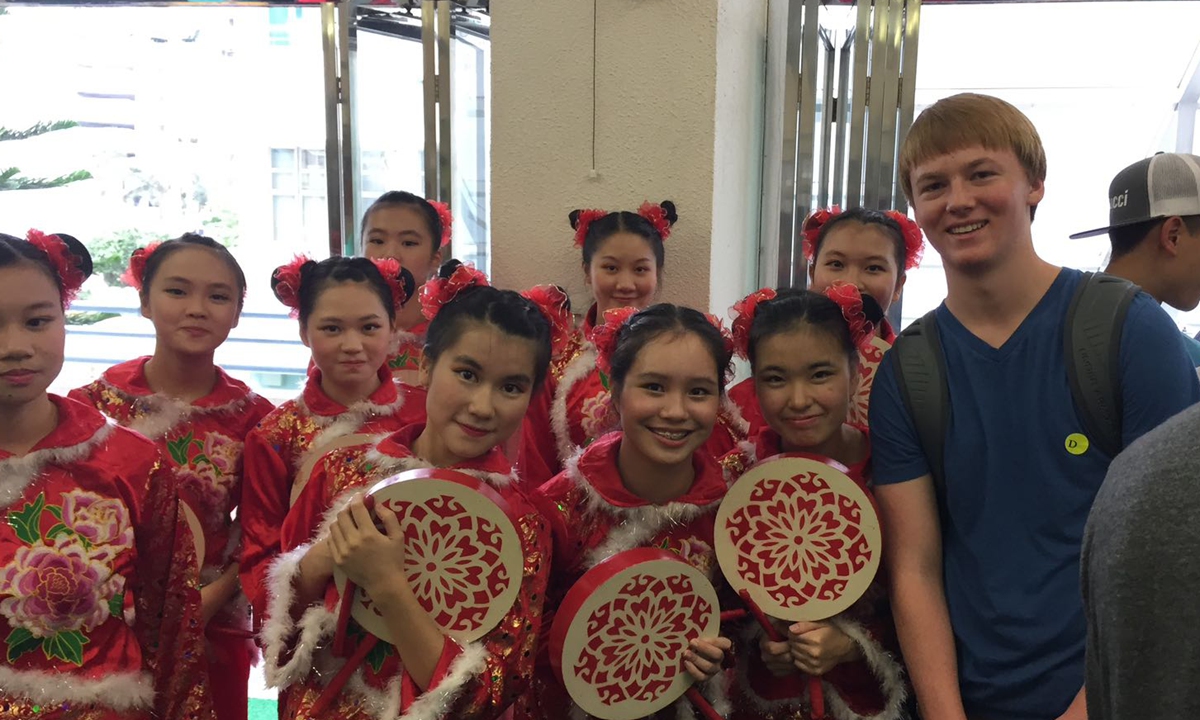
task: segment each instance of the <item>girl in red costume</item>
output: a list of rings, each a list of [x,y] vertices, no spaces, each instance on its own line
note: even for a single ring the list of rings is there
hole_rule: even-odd
[[[231,518],[241,496],[242,450],[246,436],[274,406],[213,363],[214,353],[237,324],[246,290],[245,274],[226,248],[209,238],[188,233],[182,237],[135,251],[123,280],[139,291],[142,314],[155,324],[156,344],[154,356],[137,358],[111,367],[97,381],[69,393],[71,397],[94,406],[113,420],[155,441],[173,464],[204,536],[205,555],[201,574],[202,611],[209,639],[208,658],[211,684],[222,690],[214,697],[218,720],[246,720],[248,703],[247,684],[253,654],[248,609],[239,592],[236,551],[241,532]]]
[[[552,611],[582,574],[601,561],[628,549],[653,547],[670,550],[715,580],[719,574],[712,546],[715,512],[727,488],[720,465],[703,447],[717,425],[731,354],[731,343],[719,328],[719,321],[691,309],[661,303],[638,312],[628,307],[609,311],[593,336],[599,365],[611,382],[613,411],[619,416],[619,430],[602,436],[568,461],[566,469],[537,490],[554,536],[553,566],[533,689],[518,706],[517,717],[530,720],[551,720],[579,714],[550,666],[546,637],[552,622]],[[727,638],[695,638],[684,658],[672,658],[703,684],[703,691],[720,711],[725,707],[720,666],[731,645]],[[679,700],[661,716],[673,718],[691,710],[688,700]]]
[[[414,424],[371,445],[337,450],[323,458],[283,526],[284,553],[271,571],[270,612],[264,630],[268,683],[281,688],[281,718],[307,718],[340,663],[330,652],[336,609],[323,602],[335,564],[372,597],[397,641],[373,663],[364,663],[340,691],[325,717],[341,720],[432,719],[476,720],[498,717],[527,687],[549,562],[549,533],[542,518],[528,501],[501,447],[518,430],[531,396],[542,386],[551,353],[551,329],[538,305],[512,292],[493,289],[478,270],[452,262],[422,291],[422,303],[431,319],[419,380],[427,390],[427,422]],[[513,507],[525,564],[519,595],[499,625],[479,641],[461,645],[448,638],[416,602],[404,566],[404,540],[398,520],[390,510],[376,507],[380,531],[362,501],[363,493],[381,479],[416,468],[448,468],[463,471],[487,483]],[[571,326],[561,293],[547,288],[537,293],[561,330]]]
[[[597,367],[596,349],[589,338],[597,323],[608,310],[625,307],[644,309],[653,302],[661,282],[665,259],[664,243],[678,218],[674,204],[667,200],[658,205],[645,203],[635,212],[607,212],[595,209],[574,211],[568,216],[575,231],[575,244],[581,248],[584,281],[596,300],[584,316],[576,335],[561,349],[557,348],[546,392],[532,403],[524,425],[519,460],[524,480],[538,486],[556,474],[577,451],[617,426],[618,420],[611,408],[611,379]],[[747,430],[733,403],[728,403],[707,448],[718,458],[744,437]]]
[[[873,297],[885,316],[876,326],[876,334],[889,344],[895,341],[895,333],[886,316],[890,306],[900,298],[906,279],[906,273],[919,265],[924,247],[924,238],[917,224],[902,213],[854,208],[844,211],[835,206],[812,213],[805,221],[803,227],[803,253],[809,264],[810,289],[822,293],[835,282],[845,282],[856,286],[860,292]],[[748,422],[751,437],[764,425],[756,400],[753,377],[740,381],[730,389],[729,395]]]
[[[756,436],[722,460],[732,480],[759,461],[784,452],[803,452],[830,458],[848,467],[850,476],[868,487],[870,480],[870,445],[866,429],[846,423],[851,399],[856,389],[859,346],[869,341],[883,317],[878,303],[849,284],[835,283],[823,294],[802,290],[760,290],[735,305],[734,335],[740,353],[749,360],[756,380],[757,396],[766,424]],[[808,696],[788,697],[778,679],[798,673],[822,677],[827,708],[835,720],[897,720],[906,694],[902,668],[893,653],[896,646],[883,578],[877,578],[863,597],[847,611],[825,622],[798,622],[786,627],[787,641],[770,642],[756,623],[747,622],[740,638],[734,719],[741,720],[810,720]],[[789,687],[807,687],[806,683],[785,683]]]
[[[389,191],[378,198],[365,212],[360,229],[366,258],[375,259],[393,258],[411,273],[419,285],[434,275],[451,240],[453,219],[447,205],[403,191]],[[411,386],[416,384],[428,323],[417,303],[410,303],[398,310],[393,345],[390,350],[388,364],[395,378]]]
[[[0,637],[6,645],[0,653],[0,711],[7,720],[177,720],[211,717],[213,710],[205,666],[199,584],[202,538],[192,535],[170,466],[154,442],[110,422],[90,405],[46,393],[65,361],[65,309],[93,268],[86,249],[71,237],[48,235],[30,230],[27,241],[0,234],[0,504],[7,521],[0,526]]]
[[[312,350],[313,362],[302,395],[275,408],[247,438],[245,450],[245,483],[241,511],[243,542],[240,571],[243,588],[254,609],[257,626],[266,609],[266,578],[269,567],[280,551],[280,527],[320,456],[335,448],[374,440],[424,417],[424,405],[408,403],[386,363],[397,311],[414,291],[413,277],[394,260],[336,257],[317,262],[300,257],[272,273],[272,287],[277,297],[297,314],[302,342]]]

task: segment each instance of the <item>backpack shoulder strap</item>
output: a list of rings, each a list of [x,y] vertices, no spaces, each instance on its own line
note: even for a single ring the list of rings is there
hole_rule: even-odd
[[[915,427],[922,450],[928,463],[940,504],[943,500],[945,485],[944,451],[946,430],[949,422],[949,393],[944,361],[934,309],[901,332],[889,353],[894,359],[896,373],[903,400]]]
[[[1130,305],[1140,288],[1129,281],[1106,274],[1086,272],[1069,304],[1064,330],[1066,367],[1071,390],[1087,438],[1109,457],[1114,457],[1122,450],[1122,413],[1120,371],[1120,345],[1123,328]]]

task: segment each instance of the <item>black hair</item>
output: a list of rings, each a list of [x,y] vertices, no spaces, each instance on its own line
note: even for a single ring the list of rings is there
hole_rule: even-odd
[[[425,220],[432,239],[431,257],[440,249],[444,229],[441,217],[437,210],[427,199],[406,191],[388,191],[375,200],[364,213],[360,228],[360,235],[363,243],[366,243],[367,228],[370,216],[374,210],[391,207],[412,207],[418,210]]]
[[[153,279],[166,259],[176,252],[189,247],[204,248],[211,251],[221,259],[235,276],[237,287],[239,308],[243,305],[247,286],[246,277],[240,265],[227,247],[209,237],[195,233],[185,233],[179,237],[162,242],[147,258],[144,266],[140,294],[143,301],[148,297]]]
[[[640,236],[649,244],[656,259],[656,272],[661,273],[665,262],[663,238],[658,231],[647,219],[636,213],[627,211],[619,211],[610,213],[592,222],[583,241],[582,255],[584,268],[590,268],[593,257],[603,242],[618,232],[627,232]],[[675,204],[669,200],[664,200],[660,206],[669,225],[674,225],[678,219]],[[573,210],[568,217],[572,228],[578,228],[582,210]]]
[[[1117,259],[1130,253],[1152,233],[1156,233],[1169,218],[1164,217],[1150,220],[1141,223],[1110,229],[1108,233],[1111,243],[1111,260]],[[1182,217],[1189,232],[1194,235],[1200,234],[1200,215]]]
[[[813,263],[815,264],[824,241],[833,229],[846,222],[856,222],[866,226],[879,227],[892,240],[898,271],[898,277],[903,277],[906,271],[907,249],[903,229],[897,221],[881,211],[856,206],[832,217],[820,228],[813,252]]]
[[[385,308],[390,322],[395,320],[396,309],[391,287],[375,264],[367,258],[336,256],[318,262],[309,260],[301,265],[299,273],[299,286],[296,290],[296,307],[301,324],[306,323],[314,309],[321,293],[330,286],[350,282],[366,284],[377,296]],[[415,278],[407,269],[401,269],[398,279],[407,297],[411,300],[416,288]],[[291,299],[281,296],[278,273],[284,268],[277,268],[271,275],[271,287],[277,298],[287,306]]]
[[[755,365],[757,345],[765,338],[806,326],[820,329],[836,338],[854,364],[858,360],[858,351],[840,306],[826,295],[805,289],[787,288],[778,291],[776,297],[758,304],[750,330],[748,356],[752,369]],[[885,318],[879,303],[870,294],[862,293],[863,313],[867,320],[877,325]]]
[[[490,324],[509,336],[531,340],[535,345],[534,372],[532,389],[535,393],[540,389],[547,374],[551,353],[550,324],[536,304],[514,291],[502,290],[486,285],[476,285],[462,290],[449,302],[442,306],[428,325],[423,355],[433,364],[448,349],[457,343],[472,322]],[[449,278],[461,264],[458,260],[449,260],[439,270],[439,278]]]
[[[704,314],[692,308],[666,303],[657,303],[631,316],[618,331],[615,348],[610,361],[610,378],[614,386],[622,385],[637,356],[648,343],[665,334],[683,335],[689,333],[697,335],[709,351],[716,367],[720,393],[724,394],[726,378],[733,357],[721,333]]]
[[[14,266],[23,262],[32,264],[52,279],[61,297],[65,297],[63,280],[47,254],[35,245],[23,239],[0,232],[0,267]],[[78,267],[85,279],[91,276],[93,272],[92,258],[84,245],[73,236],[63,233],[51,233],[64,242],[72,259],[76,261]]]

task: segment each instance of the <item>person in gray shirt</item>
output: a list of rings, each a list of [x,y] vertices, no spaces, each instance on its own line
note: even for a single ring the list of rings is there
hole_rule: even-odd
[[[1200,568],[1200,491],[1200,405],[1193,405],[1140,438],[1114,460],[1093,505],[1085,531],[1082,552],[1082,585],[1087,626],[1086,671],[1087,710],[1090,720],[1158,720],[1200,718]]]

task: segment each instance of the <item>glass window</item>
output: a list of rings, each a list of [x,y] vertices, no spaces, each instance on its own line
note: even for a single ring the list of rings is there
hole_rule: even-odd
[[[1032,228],[1038,253],[1052,263],[1088,270],[1104,269],[1109,251],[1107,236],[1072,242],[1069,234],[1107,224],[1107,188],[1116,171],[1157,151],[1175,151],[1175,111],[1200,47],[1195,29],[1200,21],[1200,1],[1059,3],[1012,3],[996,5],[939,5],[928,3],[922,7],[916,95],[917,112],[943,97],[971,90],[999,96],[1020,108],[1036,125],[1049,157],[1046,195]],[[946,290],[940,258],[928,247],[922,267],[911,274],[904,291],[903,324],[907,324],[942,302]],[[1170,311],[1193,332],[1200,330],[1200,312],[1184,315]]]
[[[14,68],[38,57],[37,73],[0,72],[0,127],[22,132],[36,127],[34,136],[0,142],[0,166],[20,168],[0,194],[2,231],[19,234],[29,227],[72,234],[88,245],[97,269],[71,314],[65,367],[52,389],[59,393],[92,380],[108,366],[154,350],[154,327],[140,315],[136,293],[118,281],[133,248],[195,230],[229,244],[251,283],[242,320],[216,355],[220,365],[276,401],[294,396],[302,381],[309,353],[299,342],[296,325],[269,290],[269,272],[301,251],[321,258],[328,254],[324,199],[324,125],[321,39],[318,8],[206,7],[107,7],[19,6],[0,16],[0,66]],[[39,187],[41,178],[57,179],[53,187]]]

